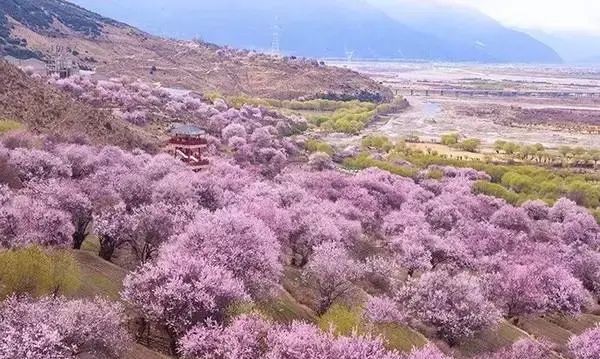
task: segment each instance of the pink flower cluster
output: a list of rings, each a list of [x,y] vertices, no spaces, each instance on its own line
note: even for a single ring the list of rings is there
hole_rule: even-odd
[[[0,358],[73,358],[83,355],[114,358],[118,357],[126,351],[131,343],[131,339],[124,326],[125,320],[123,308],[119,305],[102,299],[88,300],[69,300],[62,298],[44,298],[39,300],[11,297],[0,303]]]
[[[182,339],[180,348],[184,358],[255,359],[259,358],[278,359],[284,358],[289,359],[361,359],[365,358],[374,359],[445,359],[448,358],[432,346],[421,349],[417,349],[408,355],[404,355],[386,349],[384,343],[380,338],[367,336],[336,337],[331,334],[322,331],[313,325],[296,322],[289,325],[274,325],[254,315],[238,317],[231,325],[225,327],[214,324],[196,328]]]
[[[363,284],[379,295],[364,306],[369,321],[423,326],[452,345],[493,326],[503,317],[554,314],[577,315],[600,295],[600,228],[589,212],[564,198],[552,206],[533,201],[518,207],[471,191],[472,182],[482,177],[477,171],[444,169],[442,180],[410,179],[372,168],[352,174],[331,170],[312,171],[289,162],[288,141],[256,111],[244,108],[246,121],[234,116],[218,126],[223,146],[233,146],[233,158],[215,157],[207,170],[197,174],[167,154],[150,155],[141,151],[127,152],[117,148],[54,143],[46,139],[12,141],[10,146],[0,146],[0,165],[7,169],[0,179],[8,185],[0,187],[0,246],[8,248],[32,245],[80,247],[91,226],[100,243],[100,256],[111,261],[116,250],[130,250],[134,271],[126,278],[123,298],[149,322],[167,327],[172,347],[187,347],[184,339],[193,333],[218,343],[217,335],[227,335],[226,314],[231,306],[264,299],[272,289],[278,289],[286,267],[302,275],[314,296],[313,310],[324,314],[333,303],[350,295]],[[300,324],[267,330],[266,340],[271,358],[293,357],[293,348],[302,333],[318,349],[322,343],[340,357],[354,358],[356,353],[379,353],[374,338],[333,339]],[[221,114],[231,109],[219,101],[211,105]],[[345,346],[355,348],[356,352],[343,353]]]

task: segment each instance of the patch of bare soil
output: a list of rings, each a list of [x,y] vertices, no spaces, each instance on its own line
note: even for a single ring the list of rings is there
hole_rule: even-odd
[[[534,127],[538,126],[552,129],[585,133],[600,133],[600,109],[546,108],[525,108],[518,106],[510,106],[494,104],[484,106],[479,106],[467,105],[459,106],[456,110],[458,114],[467,117],[490,119],[499,124],[509,126],[524,127]]]
[[[560,129],[571,130],[594,133],[600,133],[600,110],[589,110],[557,109],[526,109],[520,108],[514,110],[516,113],[514,117],[514,121],[519,124],[530,125],[545,125]]]

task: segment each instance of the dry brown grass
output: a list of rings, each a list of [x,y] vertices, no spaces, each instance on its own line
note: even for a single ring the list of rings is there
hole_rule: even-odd
[[[103,35],[97,38],[89,38],[57,26],[56,30],[65,36],[53,37],[34,31],[19,23],[13,23],[13,35],[27,40],[28,47],[44,54],[51,54],[52,47],[57,45],[76,50],[80,61],[88,60],[86,64],[96,68],[99,75],[108,77],[126,75],[154,82],[161,82],[164,86],[178,87],[203,92],[217,91],[225,95],[237,95],[244,94],[255,97],[283,99],[309,98],[325,93],[341,95],[376,94],[388,100],[392,99],[392,91],[366,76],[347,69],[317,65],[308,62],[290,61],[264,55],[247,56],[247,53],[226,50],[210,44],[172,40],[159,38],[125,25],[115,24],[103,24]],[[153,66],[156,70],[151,74]]]
[[[34,132],[55,135],[68,138],[78,136],[86,137],[96,144],[111,144],[129,148],[141,147],[151,150],[154,146],[154,140],[140,130],[136,129],[122,121],[114,118],[110,114],[94,109],[75,100],[68,95],[42,82],[31,78],[17,68],[0,59],[0,119],[7,121],[13,121],[23,124],[30,130]]]

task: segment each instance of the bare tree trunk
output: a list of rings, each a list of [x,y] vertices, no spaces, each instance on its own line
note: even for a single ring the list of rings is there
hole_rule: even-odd
[[[178,350],[177,349],[177,336],[174,331],[167,327],[166,330],[168,334],[169,338],[169,344],[170,354],[173,355],[177,355]]]
[[[85,240],[86,235],[85,231],[81,232],[82,231],[76,231],[73,235],[73,249],[80,250],[82,245]]]
[[[101,239],[100,244],[99,256],[103,259],[107,261],[111,261],[113,255],[115,250],[115,244],[110,240],[102,240]]]
[[[324,314],[328,311],[332,304],[332,300],[328,296],[324,296],[326,297],[323,297],[319,300],[316,312],[318,316],[322,316]]]

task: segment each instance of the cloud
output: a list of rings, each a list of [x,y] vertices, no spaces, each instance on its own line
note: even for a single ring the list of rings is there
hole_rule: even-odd
[[[448,3],[466,5],[476,8],[490,16],[509,26],[524,28],[531,28],[554,31],[575,31],[588,32],[600,34],[600,1],[596,0],[505,0],[501,1],[495,0],[441,0]],[[439,2],[440,0],[420,0],[424,1],[435,1]]]

